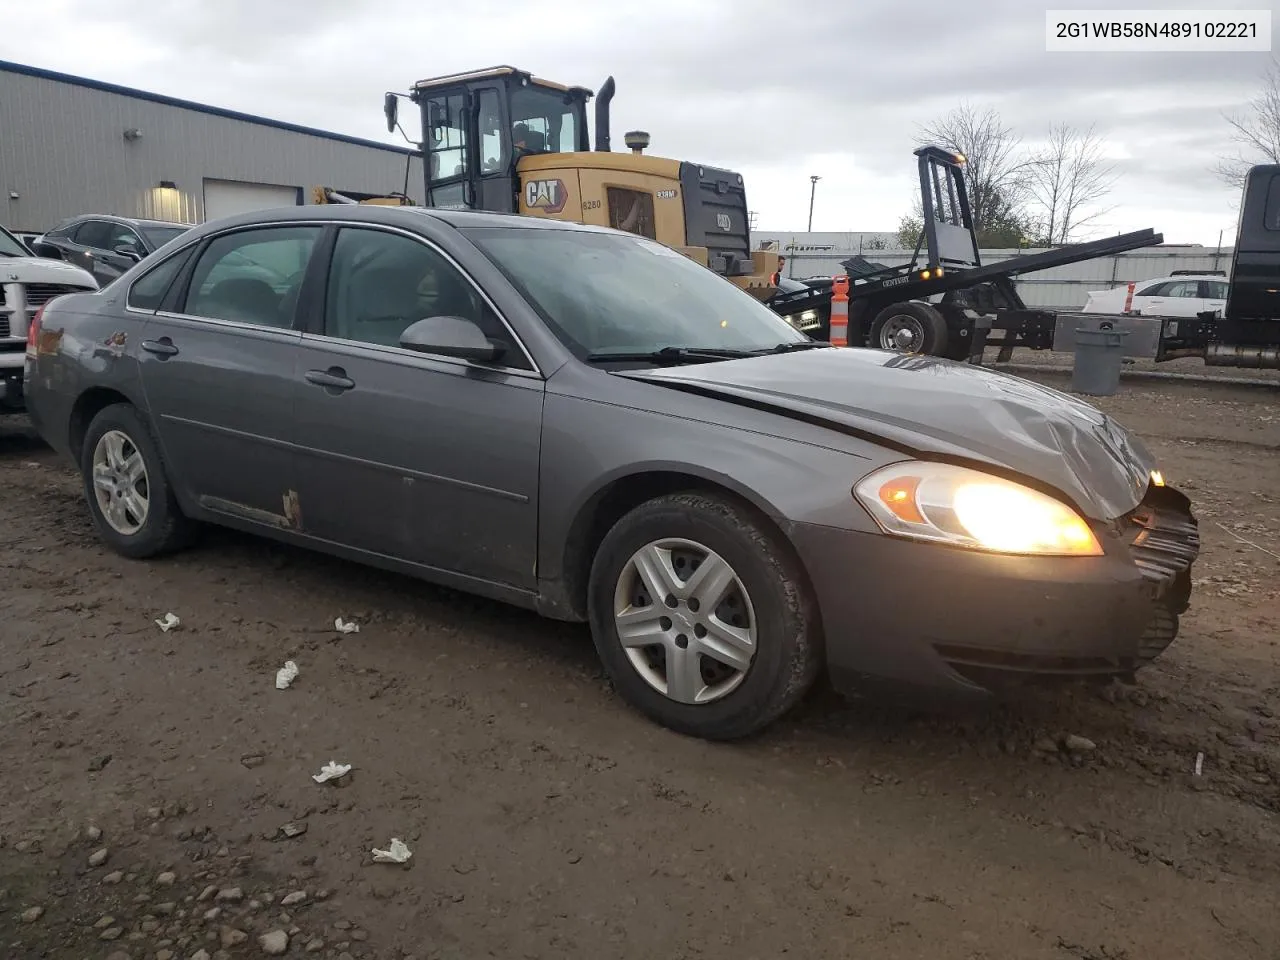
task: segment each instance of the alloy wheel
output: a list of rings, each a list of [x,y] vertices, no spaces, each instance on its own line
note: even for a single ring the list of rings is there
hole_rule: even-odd
[[[145,525],[149,510],[149,488],[147,471],[141,452],[126,433],[118,430],[109,430],[102,435],[94,449],[92,464],[94,494],[101,513],[113,530],[122,535],[129,536],[135,534]]]
[[[614,616],[618,637],[633,668],[651,687],[670,699],[684,704],[703,704],[719,700],[736,689],[746,676],[757,650],[757,624],[750,596],[739,576],[725,559],[705,545],[684,538],[663,538],[639,548],[625,564],[614,589]]]

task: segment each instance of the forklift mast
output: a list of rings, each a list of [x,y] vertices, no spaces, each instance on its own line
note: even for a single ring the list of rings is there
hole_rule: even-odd
[[[981,266],[977,237],[962,169],[965,160],[964,156],[933,146],[924,146],[914,151],[918,164],[923,216],[923,241],[927,246],[927,267],[934,271],[956,267],[965,268]]]

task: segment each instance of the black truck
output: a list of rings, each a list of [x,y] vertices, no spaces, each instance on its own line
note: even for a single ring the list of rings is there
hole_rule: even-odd
[[[1203,355],[1208,364],[1276,368],[1280,336],[1280,178],[1280,166],[1254,167],[1247,180],[1241,211],[1231,289],[1223,317],[1204,314],[1194,319],[1060,314],[1026,307],[1013,282],[1018,275],[1160,244],[1164,237],[1150,229],[1020,257],[989,265],[982,264],[962,170],[964,158],[932,145],[916,150],[924,215],[922,235],[908,264],[888,267],[857,256],[841,262],[849,279],[848,344],[932,355],[980,363],[987,345],[1000,346],[999,361],[1008,361],[1016,345],[1040,350],[1063,349],[1062,329],[1103,322],[1141,335],[1129,339],[1149,347],[1154,360]],[[828,340],[833,281],[827,276],[800,281],[778,278],[778,292],[766,303],[813,339]]]

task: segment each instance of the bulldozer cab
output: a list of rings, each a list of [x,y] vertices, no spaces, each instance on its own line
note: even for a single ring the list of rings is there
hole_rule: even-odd
[[[776,254],[751,250],[743,177],[732,171],[644,154],[649,135],[636,130],[625,135],[628,152],[613,152],[610,144],[609,107],[615,84],[610,77],[597,95],[587,88],[562,85],[508,65],[419,81],[409,95],[421,113],[423,165],[427,206],[512,213],[611,227],[642,235],[681,251],[764,300],[776,290],[769,277],[776,272]],[[398,96],[389,93],[384,101],[388,130],[396,129]],[[587,103],[595,96],[595,149],[591,144],[587,120]]]
[[[422,120],[422,143],[427,205],[442,208],[517,212],[517,167],[522,157],[552,153],[574,153],[589,150],[586,109],[591,90],[548,82],[512,67],[498,67],[421,81],[414,86],[411,98],[419,106]],[[393,99],[387,98],[389,125],[393,125]]]

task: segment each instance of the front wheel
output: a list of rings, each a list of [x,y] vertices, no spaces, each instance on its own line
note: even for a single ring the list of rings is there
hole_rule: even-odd
[[[589,586],[589,617],[596,648],[617,690],[630,704],[660,724],[685,734],[713,740],[737,739],[760,732],[799,702],[815,681],[820,661],[818,617],[802,574],[787,547],[749,511],[725,498],[689,492],[661,497],[640,505],[621,519],[605,537],[594,559]]]

